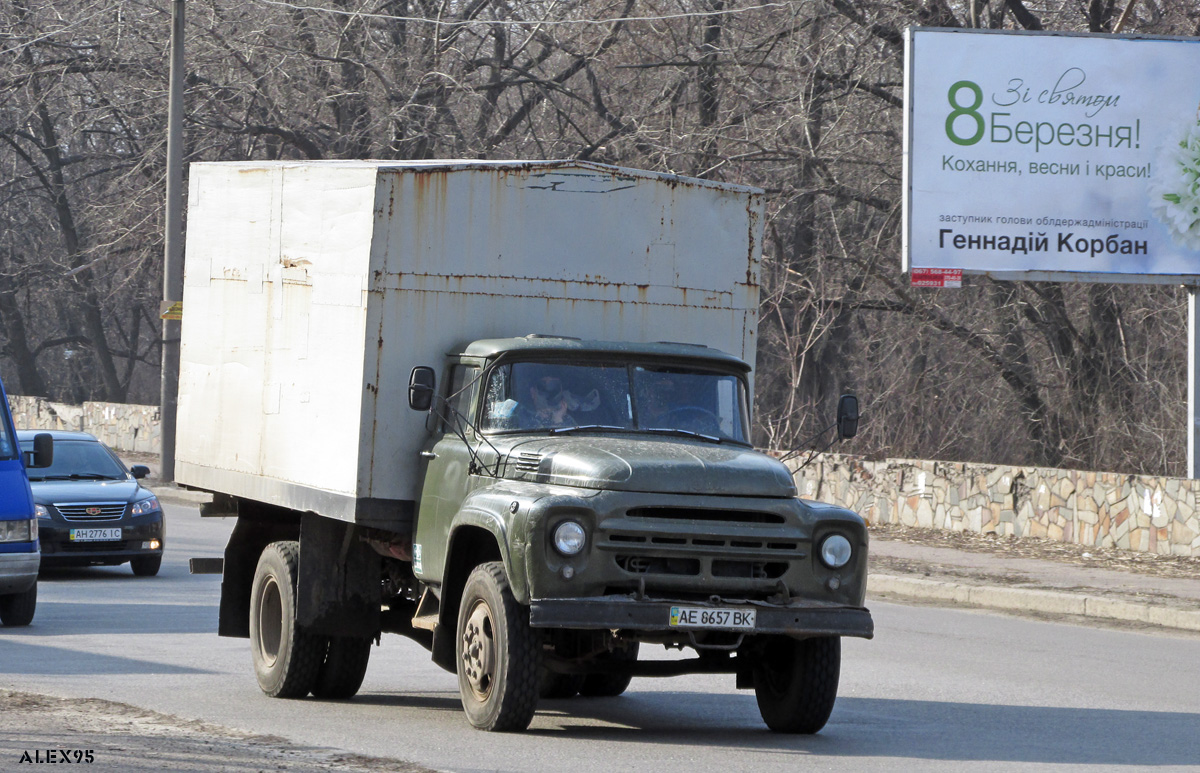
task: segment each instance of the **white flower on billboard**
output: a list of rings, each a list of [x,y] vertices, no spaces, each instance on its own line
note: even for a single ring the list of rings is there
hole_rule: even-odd
[[[1184,128],[1182,139],[1165,147],[1153,180],[1149,186],[1150,206],[1153,213],[1168,229],[1175,243],[1194,250],[1200,250],[1200,121],[1195,121]]]

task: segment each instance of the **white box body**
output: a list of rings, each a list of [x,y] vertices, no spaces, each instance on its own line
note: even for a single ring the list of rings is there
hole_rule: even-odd
[[[334,161],[206,163],[191,164],[175,477],[182,484],[377,527],[402,529],[420,495],[418,452],[427,438],[425,415],[407,408],[407,384],[414,365],[440,367],[445,357],[474,340],[542,333],[593,339],[642,342],[664,340],[703,344],[754,362],[763,207],[760,190],[582,162],[408,162]]]

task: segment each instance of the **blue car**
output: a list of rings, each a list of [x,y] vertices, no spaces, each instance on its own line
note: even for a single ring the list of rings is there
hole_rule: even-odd
[[[23,459],[17,443],[6,396],[0,383],[0,624],[7,626],[25,626],[31,623],[36,609],[38,572],[40,563],[38,520],[34,517],[35,509],[26,470],[26,462],[32,467],[52,462],[53,448],[51,437],[45,433],[30,433],[28,454]]]
[[[165,521],[159,501],[152,491],[138,482],[150,472],[143,464],[129,468],[106,446],[90,433],[55,431],[50,433],[53,439],[53,463],[47,467],[28,473],[37,513],[41,545],[42,567],[130,564],[134,575],[155,576],[160,569],[165,537]],[[22,449],[32,448],[36,432],[22,430],[16,434]]]

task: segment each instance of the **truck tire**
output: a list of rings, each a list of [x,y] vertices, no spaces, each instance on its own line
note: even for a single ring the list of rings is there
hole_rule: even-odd
[[[160,569],[162,561],[162,554],[157,555],[141,556],[133,557],[130,561],[132,571],[135,576],[153,576],[157,575]]]
[[[541,672],[541,637],[529,626],[528,610],[515,601],[501,561],[477,565],[466,581],[459,610],[456,641],[457,672],[461,698],[465,713],[474,727],[490,731],[519,731],[527,728],[536,710]]]
[[[27,590],[19,593],[0,595],[0,623],[7,627],[16,626],[26,626],[31,623],[35,613],[37,594],[37,587],[36,583]]]
[[[753,665],[753,681],[757,702],[763,719],[771,730],[784,733],[813,734],[822,729],[830,716],[836,699],[840,670],[840,637],[820,637],[798,640],[782,636],[768,636]]]
[[[299,545],[298,541],[280,541],[269,544],[260,556],[251,589],[250,634],[252,657],[258,682],[263,692],[272,697],[287,698],[303,698],[314,688],[327,649],[327,639],[301,630],[296,621],[296,588]]]
[[[580,694],[586,697],[615,697],[625,693],[633,678],[631,674],[609,674],[597,673],[586,676],[579,690]],[[639,643],[635,641],[623,649],[614,651],[605,658],[605,660],[625,663],[636,661],[639,653]]]
[[[372,637],[333,636],[328,638],[328,649],[312,690],[313,696],[323,699],[347,699],[354,696],[362,685],[367,668],[373,641]]]

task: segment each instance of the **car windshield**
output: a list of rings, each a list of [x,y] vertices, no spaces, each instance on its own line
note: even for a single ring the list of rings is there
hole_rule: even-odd
[[[617,363],[576,364],[544,361],[511,363],[493,368],[487,377],[481,426],[482,430],[504,432],[546,430],[568,431],[574,428],[691,434],[744,443],[749,443],[747,400],[744,381],[735,374],[692,367]]]
[[[124,479],[127,475],[125,469],[100,442],[93,440],[82,440],[63,439],[55,440],[52,466],[29,471],[29,480],[34,481],[44,480],[99,479]],[[20,445],[23,451],[33,451],[33,441],[22,441]]]

